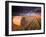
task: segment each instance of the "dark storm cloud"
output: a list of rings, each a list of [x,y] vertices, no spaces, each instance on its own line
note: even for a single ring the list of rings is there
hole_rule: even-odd
[[[23,15],[30,16],[34,15],[38,14],[36,15],[41,15],[41,7],[31,7],[19,6],[12,6],[12,13],[13,17],[15,15],[20,15],[25,16]]]

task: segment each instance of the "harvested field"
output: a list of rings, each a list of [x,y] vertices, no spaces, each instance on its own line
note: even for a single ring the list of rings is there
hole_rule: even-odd
[[[37,30],[41,29],[41,16],[12,16],[13,19],[12,20],[13,24],[12,22],[12,31],[16,31],[25,30]]]

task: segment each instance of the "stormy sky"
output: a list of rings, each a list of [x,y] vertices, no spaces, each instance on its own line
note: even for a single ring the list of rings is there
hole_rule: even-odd
[[[12,6],[12,16],[41,16],[41,7],[33,7],[21,6]]]

